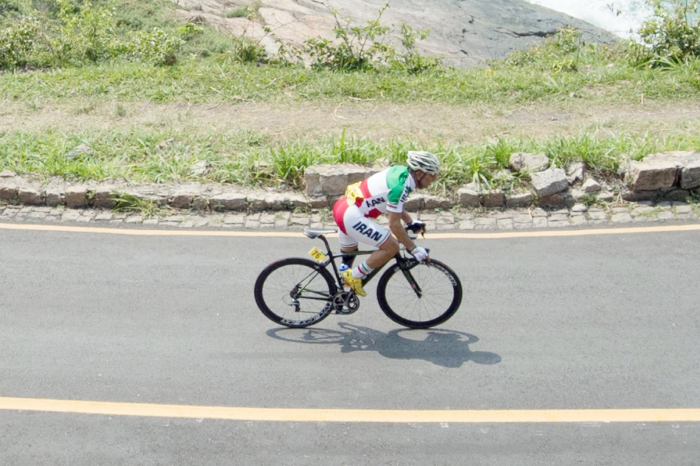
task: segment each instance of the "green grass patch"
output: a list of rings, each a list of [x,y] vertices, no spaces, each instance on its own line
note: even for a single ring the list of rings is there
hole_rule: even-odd
[[[480,181],[495,187],[509,189],[523,184],[523,178],[506,170],[511,152],[545,152],[557,167],[576,161],[584,161],[590,170],[606,175],[614,174],[625,157],[639,159],[651,153],[672,150],[700,150],[700,136],[684,134],[664,136],[648,134],[625,134],[614,136],[586,134],[576,137],[557,137],[541,139],[503,139],[472,144],[443,145],[439,143],[417,145],[415,141],[408,140],[374,141],[368,138],[347,138],[344,134],[315,140],[278,140],[255,133],[239,131],[228,133],[188,134],[140,129],[118,131],[90,131],[68,134],[55,130],[38,133],[16,132],[0,134],[0,170],[8,169],[18,172],[85,180],[102,180],[110,178],[122,178],[134,182],[157,182],[194,181],[228,183],[246,186],[280,186],[302,188],[304,170],[314,164],[347,162],[371,164],[377,161],[403,164],[407,150],[422,149],[436,153],[442,159],[443,169],[433,192],[445,194],[470,181]],[[67,155],[81,143],[93,149]],[[199,173],[202,166],[206,167],[206,173]]]
[[[0,75],[0,94],[9,100],[24,101],[68,102],[78,97],[107,99],[121,101],[209,103],[251,101],[341,101],[349,98],[398,103],[487,103],[495,105],[568,101],[575,98],[597,103],[638,103],[642,101],[674,101],[696,99],[700,93],[700,76],[698,63],[692,62],[670,70],[640,69],[623,65],[593,69],[587,72],[565,73],[517,67],[460,70],[412,75],[387,72],[338,72],[306,69],[297,67],[250,66],[222,57],[208,60],[192,60],[169,67],[127,62],[103,64],[30,73],[8,72]]]

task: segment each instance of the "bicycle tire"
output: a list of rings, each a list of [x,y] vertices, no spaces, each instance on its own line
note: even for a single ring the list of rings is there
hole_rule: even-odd
[[[442,262],[432,260],[421,262],[413,261],[408,271],[422,290],[422,297],[419,298],[398,264],[394,264],[382,276],[377,287],[377,296],[380,307],[387,317],[393,321],[408,328],[419,329],[429,328],[443,323],[453,316],[461,304],[463,292],[461,283],[455,272]]]
[[[332,310],[332,301],[336,288],[335,282],[330,272],[317,262],[302,258],[288,258],[273,263],[266,267],[259,275],[256,281],[254,291],[256,303],[264,315],[274,322],[290,328],[301,328],[318,323],[326,317]],[[302,288],[296,296],[297,300],[296,306],[292,294],[300,284]]]

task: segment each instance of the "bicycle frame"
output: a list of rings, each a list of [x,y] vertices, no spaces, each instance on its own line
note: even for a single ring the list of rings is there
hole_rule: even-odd
[[[335,260],[343,256],[353,256],[370,255],[375,251],[359,250],[344,252],[334,255],[327,240],[323,234],[316,237],[321,239],[325,245],[329,263],[331,264],[336,278],[336,286],[341,291],[343,287],[340,272],[335,262]],[[418,297],[422,297],[422,291],[410,272],[409,265],[416,259],[407,259],[401,256],[400,252],[393,256],[410,285]],[[381,272],[386,264],[376,268],[362,279],[363,286],[370,282],[373,278]],[[328,263],[324,265],[328,267]]]

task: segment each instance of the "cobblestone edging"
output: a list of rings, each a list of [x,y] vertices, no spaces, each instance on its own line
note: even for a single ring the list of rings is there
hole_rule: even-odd
[[[485,230],[498,231],[540,229],[577,228],[596,226],[669,222],[692,222],[700,219],[700,207],[682,202],[664,202],[660,203],[642,202],[607,208],[595,207],[588,208],[580,204],[570,209],[545,210],[541,208],[502,210],[422,210],[411,215],[425,222],[429,231],[468,231]],[[174,211],[146,218],[141,214],[129,214],[94,208],[78,209],[57,207],[0,205],[0,222],[55,224],[72,224],[111,227],[127,227],[134,226],[166,228],[299,231],[305,228],[336,228],[330,209],[326,208],[320,210],[235,213],[215,213],[199,211]],[[379,223],[388,224],[386,216],[378,218]]]

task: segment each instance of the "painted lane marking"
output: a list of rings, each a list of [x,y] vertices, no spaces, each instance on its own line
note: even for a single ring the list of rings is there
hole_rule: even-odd
[[[231,231],[195,230],[155,230],[89,227],[0,223],[0,230],[39,231],[122,235],[133,236],[177,236],[210,237],[299,238],[306,238],[301,232],[289,232]],[[657,233],[700,231],[700,224],[683,225],[640,227],[595,229],[577,230],[558,230],[476,233],[429,233],[427,239],[502,239],[552,237],[568,237]],[[338,234],[331,234],[327,237],[334,237]]]
[[[361,409],[291,409],[177,405],[66,400],[0,397],[0,410],[123,416],[183,418],[247,421],[290,422],[343,422],[372,423],[593,423],[700,422],[700,409],[587,409],[583,410],[569,409],[539,410],[383,410]]]

